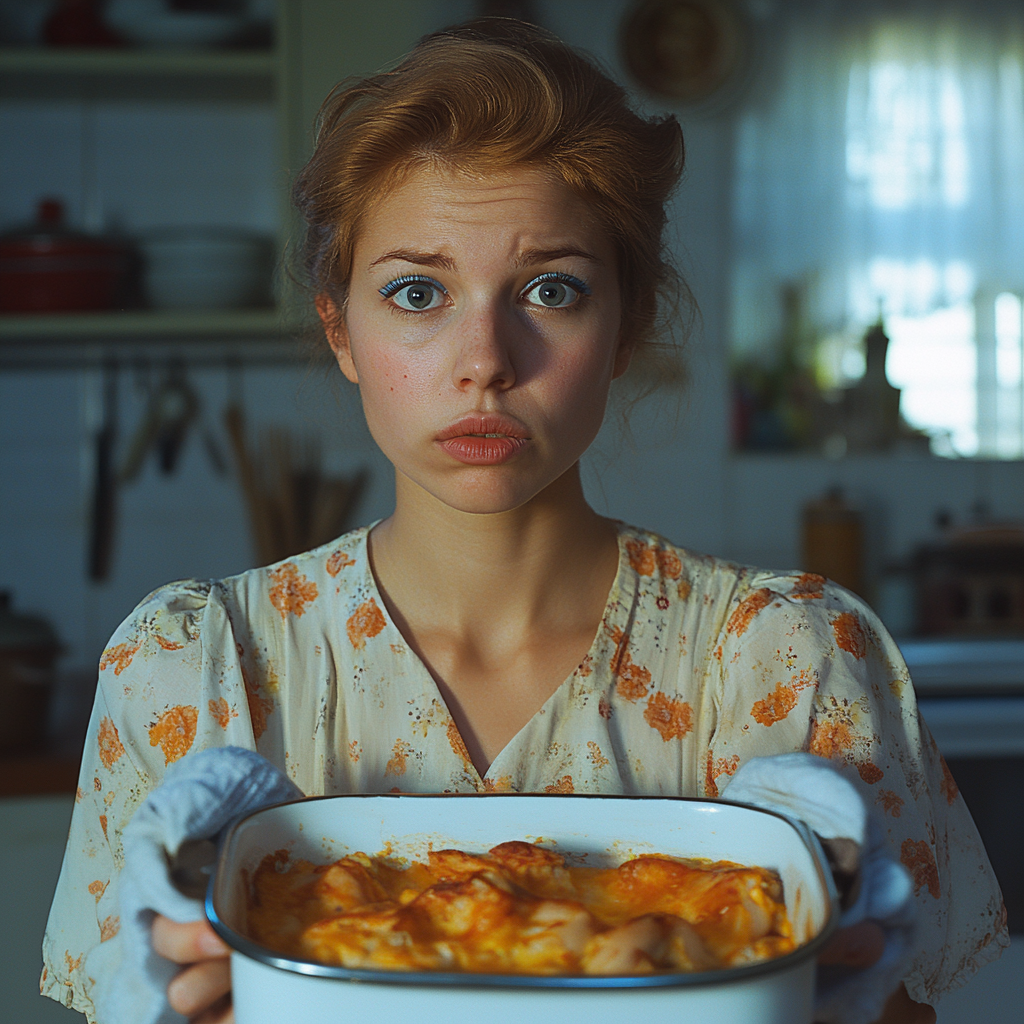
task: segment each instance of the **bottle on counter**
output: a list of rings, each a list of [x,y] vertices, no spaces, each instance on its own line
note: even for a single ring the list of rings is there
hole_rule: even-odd
[[[801,531],[802,567],[806,571],[820,574],[861,596],[865,595],[863,521],[861,513],[847,504],[839,487],[833,487],[822,497],[809,502],[803,507]]]

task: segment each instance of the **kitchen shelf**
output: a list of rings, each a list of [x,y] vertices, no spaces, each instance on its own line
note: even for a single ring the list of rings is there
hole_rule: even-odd
[[[313,350],[306,339],[310,336],[309,324],[299,319],[287,319],[276,309],[257,310],[199,311],[142,311],[53,315],[0,315],[0,369],[76,369],[96,367],[112,361],[150,361],[183,360],[192,365],[215,365],[230,362],[269,364],[292,364],[310,361]]]
[[[197,337],[216,338],[234,335],[279,335],[288,331],[289,327],[275,308],[207,311],[149,310],[59,314],[25,314],[0,316],[0,345],[5,345],[10,341],[49,339],[64,341],[85,338],[111,340],[123,338],[134,339],[157,337]]]
[[[0,74],[79,75],[116,76],[131,77],[141,75],[242,77],[273,76],[277,69],[277,59],[273,50],[209,50],[149,48],[119,49],[0,48]]]
[[[250,50],[218,50],[146,48],[118,49],[0,48],[0,97],[10,100],[47,101],[85,100],[103,102],[130,100],[148,102],[183,101],[187,102],[228,101],[274,103],[281,74],[280,53],[272,49]]]

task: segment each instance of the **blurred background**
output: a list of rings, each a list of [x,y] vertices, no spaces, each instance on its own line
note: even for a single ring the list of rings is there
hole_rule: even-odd
[[[10,884],[0,911],[1,974],[12,1021],[70,1021],[74,1014],[35,995],[42,928],[60,861],[99,656],[110,633],[148,591],[174,578],[225,576],[284,557],[390,513],[392,473],[365,430],[356,393],[331,365],[287,266],[298,237],[288,184],[309,153],[316,108],[338,80],[392,63],[425,32],[484,13],[526,17],[595,54],[648,112],[675,112],[687,137],[687,174],[672,211],[671,244],[701,311],[686,348],[686,374],[662,375],[656,396],[630,404],[655,373],[638,365],[585,464],[586,489],[599,511],[651,528],[688,547],[746,563],[823,572],[871,602],[906,654],[926,717],[980,826],[1006,894],[1012,931],[1023,932],[1024,740],[1024,18],[1018,2],[778,0],[374,0],[0,0],[0,700],[0,863]],[[1024,1021],[1024,939],[939,1009],[939,1021]]]

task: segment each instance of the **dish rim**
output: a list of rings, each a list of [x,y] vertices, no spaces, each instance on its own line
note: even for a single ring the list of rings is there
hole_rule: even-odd
[[[230,824],[223,834],[204,903],[207,918],[218,935],[236,952],[265,965],[299,975],[353,982],[368,982],[391,985],[454,986],[468,988],[619,989],[705,986],[743,981],[796,968],[818,953],[838,927],[839,896],[823,850],[815,834],[805,823],[786,814],[737,801],[693,797],[523,793],[362,793],[358,794],[333,794],[276,802],[243,815]],[[826,920],[816,936],[790,953],[757,963],[700,972],[680,972],[649,975],[538,975],[427,971],[395,971],[367,968],[345,968],[286,956],[238,932],[223,921],[217,909],[218,886],[235,833],[247,820],[278,807],[311,801],[346,799],[440,800],[479,799],[524,799],[562,799],[608,801],[652,801],[738,807],[779,818],[795,830],[810,852],[817,876],[828,900]]]

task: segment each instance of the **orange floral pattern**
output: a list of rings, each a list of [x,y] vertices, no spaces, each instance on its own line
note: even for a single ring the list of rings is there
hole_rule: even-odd
[[[109,915],[100,924],[100,942],[102,943],[110,940],[119,932],[120,926],[120,917],[115,915]]]
[[[879,791],[875,801],[883,807],[885,813],[895,818],[899,818],[901,814],[905,800],[893,791],[884,789]]]
[[[355,650],[362,650],[366,645],[367,640],[379,635],[385,627],[386,621],[374,598],[370,599],[360,605],[347,621],[346,630],[350,643]]]
[[[842,755],[853,747],[855,740],[853,732],[849,723],[844,721],[825,721],[813,723],[810,742],[810,752],[818,756],[829,759],[842,759]]]
[[[800,600],[815,600],[824,598],[824,587],[827,581],[825,577],[814,573],[804,573],[797,578],[791,592],[791,597]]]
[[[404,775],[407,769],[408,759],[414,748],[408,743],[400,739],[395,741],[392,751],[392,755],[386,764],[384,774],[387,776],[391,775],[395,776]]]
[[[729,618],[726,628],[726,633],[740,637],[746,632],[754,618],[765,608],[771,604],[777,595],[770,588],[760,588],[743,599]]]
[[[575,792],[574,782],[571,775],[565,775],[545,787],[544,792],[551,793],[571,794]]]
[[[208,709],[211,716],[218,725],[223,729],[227,729],[232,718],[236,718],[239,714],[228,703],[224,696],[213,700],[212,698],[208,703]]]
[[[125,753],[124,747],[120,740],[117,729],[110,717],[102,717],[98,735],[98,751],[101,764],[108,770],[112,769],[116,763]]]
[[[883,771],[873,762],[869,760],[855,761],[854,765],[861,779],[869,785],[873,785],[880,781],[884,776]]]
[[[319,592],[316,584],[300,573],[293,562],[287,562],[269,572],[272,583],[269,593],[269,601],[278,611],[283,620],[290,614],[301,617],[306,610],[306,606],[317,598]]]
[[[841,614],[831,621],[837,645],[843,650],[851,654],[858,659],[865,658],[867,647],[867,639],[861,622],[856,613],[847,611]]]
[[[454,720],[450,720],[446,730],[446,736],[451,749],[461,761],[464,767],[472,767],[472,761],[461,734]]]
[[[158,744],[163,752],[166,765],[178,760],[191,749],[196,733],[198,718],[198,709],[192,706],[177,706],[169,709],[149,728],[150,745],[156,747]]]
[[[342,549],[338,549],[330,555],[325,565],[326,570],[330,576],[335,577],[345,568],[356,564],[356,561],[349,556],[348,552]]]
[[[617,628],[612,634],[616,647],[611,663],[611,670],[616,680],[616,694],[626,700],[634,703],[647,695],[651,679],[650,671],[633,663],[629,650],[629,634]]]
[[[475,766],[431,673],[387,615],[368,562],[366,529],[275,566],[220,581],[184,581],[160,589],[144,601],[107,644],[65,859],[44,944],[43,993],[91,1013],[90,980],[80,966],[86,953],[114,935],[123,850],[120,831],[167,768],[187,752],[229,743],[252,747],[284,770],[305,793],[602,793],[728,796],[729,778],[751,758],[807,749],[840,765],[879,814],[891,856],[908,865],[922,924],[907,986],[915,1000],[931,1002],[997,953],[1007,936],[996,883],[986,871],[977,833],[935,745],[913,727],[918,720],[912,686],[898,650],[875,617],[859,600],[813,573],[771,573],[696,555],[643,531],[621,526],[618,572],[588,651],[573,652],[578,666],[538,704],[538,709],[482,772]]]
[[[812,670],[804,670],[793,677],[788,685],[780,682],[767,697],[755,702],[751,710],[751,716],[761,725],[769,727],[785,719],[796,706],[801,691],[810,688],[816,689],[818,684],[817,674]]]
[[[99,663],[99,670],[103,671],[113,665],[115,677],[119,675],[130,666],[135,655],[139,650],[142,644],[125,642],[104,650]]]
[[[655,549],[639,540],[627,540],[626,549],[630,566],[641,576],[652,576],[656,570],[657,564]]]
[[[501,775],[495,778],[487,777],[483,780],[484,784],[484,788],[486,792],[508,792],[512,791],[512,777],[509,775]]]
[[[674,739],[681,739],[691,731],[693,724],[693,716],[690,704],[678,698],[671,698],[659,690],[650,697],[643,716],[648,725],[659,733],[664,742]]]
[[[734,775],[739,768],[740,760],[739,756],[735,754],[730,757],[720,757],[716,759],[710,750],[706,758],[705,795],[716,798],[720,795],[717,779],[723,775],[730,776]]]
[[[921,840],[916,841],[908,839],[901,844],[900,860],[911,874],[915,889],[915,894],[924,887],[935,900],[939,899],[941,894],[938,870],[932,849],[928,842]]]
[[[638,540],[627,540],[625,546],[630,565],[641,576],[652,576],[657,572],[667,579],[672,580],[678,579],[682,571],[682,562],[679,556],[673,551],[654,544],[647,544]]]

